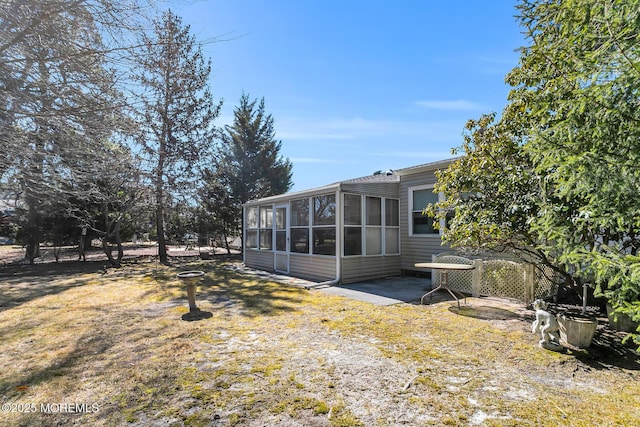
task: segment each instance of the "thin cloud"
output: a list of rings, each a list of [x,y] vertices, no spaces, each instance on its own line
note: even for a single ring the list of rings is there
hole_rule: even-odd
[[[390,141],[396,141],[399,137],[406,138],[416,138],[441,142],[459,139],[464,125],[464,121],[449,119],[437,121],[424,121],[390,120],[386,119],[376,120],[357,118],[346,119],[342,118],[336,118],[328,119],[324,118],[296,117],[289,116],[277,120],[277,138],[286,141],[294,140],[317,141],[327,142],[331,141],[360,140],[386,139]]]
[[[415,102],[416,105],[430,109],[438,110],[451,111],[481,111],[490,109],[487,106],[467,100],[424,100]]]

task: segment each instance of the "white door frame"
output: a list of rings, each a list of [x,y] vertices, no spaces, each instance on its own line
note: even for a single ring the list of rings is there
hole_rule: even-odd
[[[274,240],[273,244],[274,250],[274,271],[288,274],[290,269],[290,258],[289,243],[290,237],[289,204],[274,205]],[[278,228],[279,225],[278,220],[278,211],[284,209],[284,228]],[[284,239],[279,239],[279,233],[281,236],[284,232]]]

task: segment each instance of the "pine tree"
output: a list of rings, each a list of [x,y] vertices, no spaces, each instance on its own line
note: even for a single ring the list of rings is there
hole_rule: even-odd
[[[213,140],[213,121],[219,114],[220,104],[215,103],[208,84],[211,68],[211,61],[204,58],[201,48],[189,31],[189,26],[183,26],[180,18],[168,10],[156,21],[153,36],[144,36],[143,41],[147,53],[139,59],[141,72],[136,76],[143,89],[141,96],[143,103],[141,120],[144,131],[139,141],[149,162],[149,170],[155,191],[155,217],[160,259],[163,264],[167,262],[165,235],[165,212],[169,193],[175,194],[191,185],[201,159],[208,158]]]
[[[292,187],[292,163],[280,155],[281,142],[275,139],[274,121],[272,115],[266,114],[264,99],[250,101],[248,94],[243,94],[240,99],[240,104],[234,111],[234,121],[232,125],[227,125],[222,133],[217,160],[212,168],[206,170],[203,177],[206,184],[200,195],[209,212],[215,213],[219,228],[225,235],[237,233],[240,227],[240,221],[242,214],[242,204],[250,200],[287,192]]]

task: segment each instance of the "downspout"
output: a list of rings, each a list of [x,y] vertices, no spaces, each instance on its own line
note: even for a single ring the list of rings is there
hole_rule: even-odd
[[[243,265],[245,265],[246,259],[246,252],[244,244],[245,242],[246,237],[245,222],[245,210],[246,204],[242,205],[241,227],[241,248],[240,248],[242,255],[242,261]]]

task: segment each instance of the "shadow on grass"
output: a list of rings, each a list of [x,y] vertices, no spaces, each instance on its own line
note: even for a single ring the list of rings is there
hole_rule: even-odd
[[[182,320],[187,321],[198,321],[208,319],[212,317],[213,315],[211,312],[205,311],[198,309],[191,311],[182,315]]]
[[[486,306],[474,304],[473,306],[468,306],[462,305],[459,310],[457,306],[450,307],[449,311],[456,314],[468,317],[485,320],[511,320],[516,319],[525,320],[525,318],[511,311],[501,308],[490,306]]]
[[[26,370],[27,375],[18,377],[3,381],[0,385],[0,390],[3,396],[7,398],[20,394],[22,388],[27,387],[33,387],[57,377],[63,377],[72,369],[79,364],[81,359],[89,357],[97,358],[114,346],[114,342],[108,334],[102,334],[90,333],[81,336],[77,339],[72,350],[67,353],[64,357],[53,359],[48,365],[36,370]]]
[[[629,370],[640,371],[640,355],[632,344],[622,344],[625,334],[611,330],[606,322],[599,326],[590,348],[580,349],[564,348],[562,353],[573,356],[578,364],[575,369],[587,370],[592,369],[602,370],[620,368]],[[459,309],[453,306],[449,308],[452,313],[481,320],[519,320],[531,325],[534,319],[533,315],[525,314],[519,314],[498,307],[477,305],[463,306]]]
[[[75,262],[71,263],[50,263],[30,265],[16,265],[0,269],[0,312],[19,306],[25,303],[48,295],[52,295],[64,292],[69,289],[82,286],[87,282],[87,277],[73,277],[89,273],[104,272],[104,263],[98,262]],[[60,282],[61,278],[66,280]]]
[[[259,278],[252,275],[235,272],[226,267],[226,263],[213,260],[187,264],[180,266],[180,270],[174,272],[163,271],[158,274],[158,281],[165,290],[183,294],[182,298],[186,299],[186,287],[176,280],[176,275],[179,271],[192,270],[200,270],[206,272],[196,287],[196,303],[206,301],[210,303],[216,308],[224,309],[237,308],[240,314],[250,317],[269,315],[276,315],[283,312],[296,311],[295,305],[301,302],[300,289]]]
[[[627,334],[612,330],[606,323],[599,325],[590,347],[588,348],[570,352],[576,357],[576,359],[588,368],[600,370],[605,369],[621,368],[629,370],[640,371],[640,353],[636,351],[637,347],[630,341],[624,344],[622,342]]]

